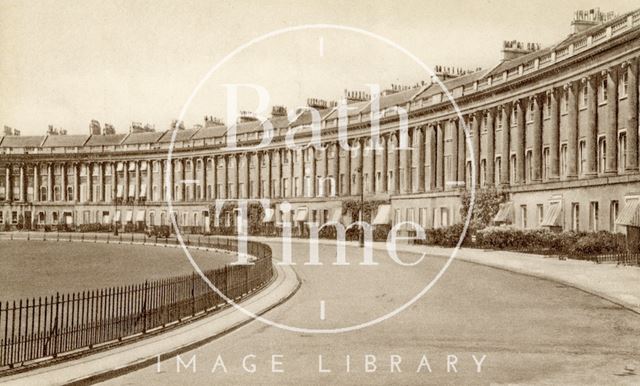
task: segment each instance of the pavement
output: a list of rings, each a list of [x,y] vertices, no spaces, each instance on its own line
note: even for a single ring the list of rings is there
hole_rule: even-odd
[[[486,250],[471,248],[460,248],[456,254],[455,259],[521,274],[549,280],[569,286],[603,298],[640,314],[640,267],[618,265],[614,263],[606,263],[598,264],[590,261],[569,259],[563,260],[553,257],[507,251]],[[448,258],[453,254],[455,248],[449,248],[419,245],[397,244],[395,249],[399,252],[405,252],[419,254],[426,253],[427,256]],[[280,239],[263,237],[252,237],[252,240],[278,244]],[[373,250],[386,250],[386,242],[373,242]],[[292,243],[299,244],[308,244],[308,240],[302,239],[292,239]],[[318,240],[321,245],[335,245],[332,240]],[[354,247],[358,246],[358,242],[345,242],[349,246]]]

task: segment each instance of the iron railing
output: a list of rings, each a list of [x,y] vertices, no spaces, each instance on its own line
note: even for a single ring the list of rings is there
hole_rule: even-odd
[[[194,273],[186,275],[128,285],[34,298],[0,302],[0,375],[16,367],[79,352],[84,352],[107,345],[114,344],[155,331],[199,315],[216,311],[228,305],[225,299],[211,289],[201,277]],[[237,301],[266,285],[272,277],[271,249],[265,244],[247,241],[247,253],[255,258],[252,265],[229,265],[204,272],[206,276],[226,298]],[[186,239],[185,243],[192,246],[238,251],[238,240],[207,237],[200,237],[196,240]],[[69,241],[107,242],[106,235],[94,235],[64,234],[47,236],[30,234],[29,239]],[[110,238],[109,242],[132,242],[130,237]],[[158,239],[158,244],[176,244],[175,239]],[[22,239],[24,235],[5,235],[1,238]],[[157,240],[144,237],[143,242],[155,244]]]

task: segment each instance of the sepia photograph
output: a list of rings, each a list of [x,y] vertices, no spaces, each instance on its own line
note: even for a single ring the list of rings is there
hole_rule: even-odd
[[[631,0],[451,0],[360,0],[315,2],[287,0],[0,0],[0,384],[22,385],[640,385],[640,4]]]

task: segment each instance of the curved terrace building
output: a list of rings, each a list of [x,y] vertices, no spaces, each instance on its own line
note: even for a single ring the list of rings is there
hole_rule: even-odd
[[[258,149],[226,150],[227,127],[210,117],[199,128],[110,134],[23,136],[0,137],[0,222],[15,225],[21,220],[37,224],[139,223],[154,225],[169,224],[166,200],[171,195],[179,224],[206,230],[214,221],[209,212],[214,199],[243,198],[270,198],[274,209],[265,221],[281,221],[280,202],[292,203],[294,220],[323,222],[340,218],[344,200],[363,199],[386,202],[378,208],[377,223],[413,220],[428,228],[445,226],[460,221],[460,192],[470,187],[472,175],[479,189],[493,187],[508,193],[509,200],[497,215],[496,222],[509,222],[523,228],[545,226],[570,230],[616,230],[617,225],[640,226],[640,183],[638,125],[638,58],[640,54],[640,10],[616,17],[595,11],[576,13],[570,36],[550,47],[505,41],[502,59],[493,68],[457,75],[441,71],[439,75],[461,109],[462,121],[438,83],[385,91],[380,98],[380,140],[382,151],[346,151],[338,145],[338,113],[335,106],[313,98],[307,102],[320,113],[324,149],[293,150],[285,146],[285,133],[296,128],[296,138],[309,143],[311,113],[303,113],[290,123],[283,108],[274,108],[271,120],[276,134],[269,145]],[[349,92],[348,142],[370,146],[371,100],[361,93]],[[238,146],[254,146],[262,140],[261,122],[244,117],[237,127]],[[408,150],[395,151],[399,144],[399,121],[404,111],[408,118]],[[173,134],[175,138],[171,162],[166,161]],[[465,140],[464,125],[469,128],[469,141]],[[469,144],[476,161],[471,163]]]

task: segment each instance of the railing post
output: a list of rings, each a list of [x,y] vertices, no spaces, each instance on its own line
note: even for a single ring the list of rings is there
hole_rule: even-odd
[[[195,282],[196,278],[195,275],[196,275],[194,271],[191,276],[191,296],[192,312],[192,316],[195,316],[196,312],[195,303]]]
[[[148,289],[148,280],[146,280],[145,283],[144,288],[142,314],[143,312],[143,333],[147,333],[147,303],[148,295],[147,297]]]

